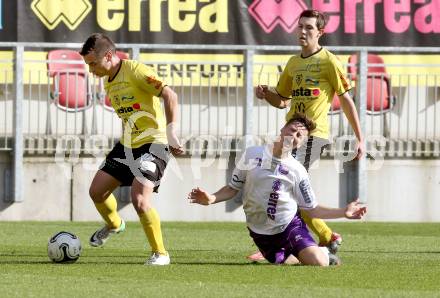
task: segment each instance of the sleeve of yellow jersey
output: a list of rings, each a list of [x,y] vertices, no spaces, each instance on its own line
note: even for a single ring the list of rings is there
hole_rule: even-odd
[[[330,64],[328,68],[328,75],[330,84],[332,85],[337,95],[339,96],[350,90],[352,88],[351,84],[344,71],[341,62],[334,56],[330,58]]]
[[[139,88],[147,93],[157,97],[161,95],[162,90],[165,85],[163,81],[159,78],[157,74],[153,68],[141,63],[136,63],[133,70],[132,75],[132,80]]]
[[[292,63],[293,57],[291,57],[285,67],[279,79],[276,89],[275,89],[279,96],[289,99],[291,98],[292,86],[293,79],[291,75],[289,70]]]

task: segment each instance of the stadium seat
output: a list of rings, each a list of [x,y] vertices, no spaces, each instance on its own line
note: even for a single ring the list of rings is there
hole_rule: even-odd
[[[384,61],[380,56],[373,54],[368,54],[367,63],[368,63],[367,78],[367,113],[375,115],[376,114],[382,114],[392,109],[395,102],[395,97],[391,93],[391,86],[390,77],[387,73],[385,68]],[[357,78],[357,55],[354,54],[349,57],[348,62],[348,73],[354,82]]]
[[[104,108],[111,111],[115,111],[114,110],[111,104],[110,99],[106,94],[105,96],[105,92],[103,89],[103,84],[101,79],[100,81],[100,93],[98,96],[99,99]],[[125,52],[120,51],[116,51],[116,54],[120,59],[125,60],[129,59],[129,54]]]
[[[47,64],[49,77],[53,78],[51,97],[55,100],[57,107],[68,112],[75,112],[84,110],[90,107],[92,102],[91,97],[91,92],[89,92],[88,73],[85,65],[81,56],[78,52],[71,50],[53,50],[48,52],[48,60]]]
[[[392,103],[388,86],[387,82],[383,79],[379,77],[373,78],[367,78],[367,111],[371,114],[384,112],[390,110],[392,107],[391,103]]]

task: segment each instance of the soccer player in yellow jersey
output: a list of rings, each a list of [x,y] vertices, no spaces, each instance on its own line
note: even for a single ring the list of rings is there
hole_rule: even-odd
[[[101,168],[96,174],[91,184],[89,193],[98,211],[106,223],[104,227],[96,231],[90,238],[90,244],[96,247],[104,245],[110,236],[125,230],[125,221],[118,215],[116,198],[111,193],[119,186],[131,186],[131,199],[153,252],[145,265],[167,265],[171,262],[168,253],[164,247],[159,216],[151,204],[152,193],[157,191],[171,153],[175,155],[183,154],[183,149],[175,133],[177,121],[178,105],[176,93],[160,79],[152,68],[133,60],[121,60],[116,54],[115,45],[111,39],[103,34],[95,33],[86,40],[80,52],[89,68],[90,72],[99,77],[104,77],[105,83],[104,88],[116,113],[124,121],[124,130],[121,139],[107,156]],[[159,98],[163,99],[165,114],[161,106]]]
[[[306,10],[301,13],[298,23],[297,30],[298,43],[301,47],[301,53],[290,58],[281,75],[276,88],[272,89],[264,85],[256,86],[256,96],[260,99],[264,99],[273,106],[282,109],[287,108],[290,104],[290,109],[286,117],[287,121],[297,112],[304,113],[316,122],[317,126],[310,134],[305,146],[291,153],[308,169],[310,165],[319,158],[323,147],[328,144],[329,130],[327,115],[335,93],[338,95],[342,109],[355,133],[358,141],[355,149],[357,153],[356,158],[360,158],[365,152],[365,147],[358,116],[355,106],[349,92],[351,86],[337,57],[319,44],[319,39],[324,33],[326,18],[321,12],[314,10]],[[303,217],[307,224],[319,237],[320,245],[327,246],[335,253],[342,240],[341,235],[333,233],[322,219],[312,219],[302,212]],[[258,259],[260,254],[256,253],[248,258]]]

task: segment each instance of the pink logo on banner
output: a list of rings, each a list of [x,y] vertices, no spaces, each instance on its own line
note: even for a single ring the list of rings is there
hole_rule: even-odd
[[[249,6],[248,10],[250,14],[258,23],[266,33],[270,33],[278,24],[287,32],[291,33],[296,28],[299,16],[303,10],[307,9],[307,5],[304,4],[302,0],[256,0]]]

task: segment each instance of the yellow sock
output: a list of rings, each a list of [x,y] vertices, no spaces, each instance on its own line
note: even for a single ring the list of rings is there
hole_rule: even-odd
[[[307,225],[319,238],[319,242],[322,243],[328,243],[331,239],[332,231],[322,219],[316,218],[312,218],[307,215],[306,212],[301,211],[301,216]]]
[[[116,199],[113,194],[110,194],[110,195],[105,201],[101,203],[96,203],[95,201],[95,205],[98,211],[99,212],[109,228],[114,229],[120,227],[122,221],[117,211],[117,203]]]
[[[143,227],[143,228],[153,252],[158,252],[158,253],[166,255],[167,253],[164,246],[163,241],[160,222],[160,218],[158,212],[153,208],[149,208],[145,213],[139,214],[140,221]]]

